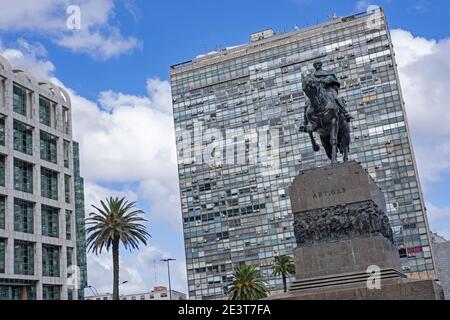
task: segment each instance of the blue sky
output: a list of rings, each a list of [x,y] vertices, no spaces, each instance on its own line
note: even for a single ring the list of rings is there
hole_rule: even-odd
[[[50,78],[69,89],[72,96],[74,119],[74,135],[82,145],[82,172],[87,182],[86,198],[88,202],[95,202],[109,194],[126,195],[146,211],[150,222],[151,246],[135,254],[123,254],[122,278],[130,282],[121,288],[125,292],[148,290],[153,284],[166,284],[165,268],[158,260],[163,256],[170,256],[178,259],[174,267],[175,288],[186,291],[184,271],[184,247],[180,221],[169,87],[169,66],[217,48],[247,43],[251,33],[268,27],[280,32],[326,21],[331,14],[347,15],[365,10],[370,3],[383,6],[394,34],[398,61],[425,197],[430,214],[432,227],[450,237],[450,162],[450,131],[445,126],[435,128],[432,118],[423,113],[424,107],[444,114],[450,122],[450,111],[443,106],[450,105],[450,84],[448,78],[450,67],[445,54],[450,49],[448,22],[450,15],[450,2],[446,0],[396,0],[364,1],[348,0],[220,1],[68,0],[0,0],[0,52],[14,64],[23,66],[42,77]],[[101,291],[110,291],[109,256],[90,257],[89,281]],[[65,28],[66,9],[69,4],[77,4],[81,6],[82,31],[70,31]],[[434,91],[433,101],[425,103],[423,96]],[[429,75],[429,70],[436,70],[436,80]],[[156,282],[153,265],[157,259]],[[415,82],[423,85],[418,91]]]

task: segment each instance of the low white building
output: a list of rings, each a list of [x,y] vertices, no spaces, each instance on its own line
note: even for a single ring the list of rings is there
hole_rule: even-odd
[[[162,286],[156,286],[149,292],[133,294],[124,295],[120,295],[120,300],[170,300],[170,295],[169,291],[166,287]],[[106,294],[102,294],[94,296],[90,296],[86,297],[86,300],[112,300],[112,294],[107,292]],[[171,290],[171,300],[186,300],[186,294],[173,290]]]

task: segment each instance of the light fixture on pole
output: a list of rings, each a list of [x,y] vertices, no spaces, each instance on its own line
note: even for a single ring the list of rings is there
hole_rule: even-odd
[[[171,288],[170,271],[170,261],[173,261],[177,260],[172,258],[168,258],[166,259],[161,259],[162,262],[167,262],[168,272],[169,289],[169,299],[172,300],[172,292]]]

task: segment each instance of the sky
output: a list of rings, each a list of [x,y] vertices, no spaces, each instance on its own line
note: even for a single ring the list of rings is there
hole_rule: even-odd
[[[364,11],[371,5],[384,6],[393,39],[410,128],[431,229],[450,239],[450,108],[450,60],[448,56],[450,49],[450,2],[446,0],[383,0],[373,1],[341,0],[214,1],[208,0],[175,1],[115,0],[0,0],[0,53],[14,65],[27,69],[38,78],[50,79],[70,92],[72,103],[74,139],[81,143],[81,172],[85,179],[86,213],[92,212],[90,206],[109,196],[125,196],[146,212],[148,232],[152,235],[148,245],[135,252],[121,252],[121,281],[129,281],[121,286],[121,293],[136,293],[148,291],[155,285],[167,285],[167,268],[159,259],[170,257],[178,259],[170,265],[173,289],[187,292],[187,287],[178,184],[169,76],[170,65],[189,60],[197,55],[225,47],[248,43],[250,34],[271,27],[277,32],[289,31],[326,21],[333,15],[343,16]],[[99,256],[88,254],[88,283],[103,293],[112,291],[112,264],[110,255],[105,253]],[[80,7],[80,28],[68,29],[67,20],[72,17],[71,4]],[[70,19],[72,27],[78,21]]]

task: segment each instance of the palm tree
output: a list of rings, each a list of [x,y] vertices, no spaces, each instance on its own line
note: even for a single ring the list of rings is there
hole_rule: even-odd
[[[295,265],[293,260],[291,256],[282,255],[284,256],[279,256],[275,258],[274,263],[274,268],[273,275],[276,276],[282,275],[283,282],[284,292],[287,292],[287,276],[290,275],[294,275],[295,273]]]
[[[233,275],[234,280],[232,285],[228,291],[228,295],[230,300],[256,300],[261,299],[267,297],[269,292],[267,288],[265,283],[260,279],[260,273],[255,267],[243,264],[234,270]]]
[[[119,245],[121,242],[126,250],[138,249],[140,242],[147,246],[147,238],[151,236],[145,231],[145,227],[141,222],[148,221],[140,216],[145,213],[139,209],[135,209],[135,202],[131,202],[125,201],[125,198],[120,199],[111,197],[106,199],[106,203],[100,200],[101,208],[92,205],[96,210],[96,212],[92,212],[86,220],[88,237],[87,241],[88,251],[92,252],[96,254],[100,254],[104,248],[108,251],[112,248],[113,265],[113,300],[119,300]]]

